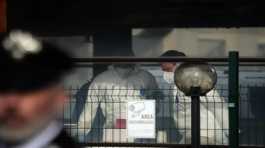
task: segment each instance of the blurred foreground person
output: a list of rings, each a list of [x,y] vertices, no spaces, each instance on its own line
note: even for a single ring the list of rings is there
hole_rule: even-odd
[[[200,107],[201,115],[200,119],[201,127],[201,144],[222,145],[228,145],[228,108],[227,103],[224,97],[220,96],[216,89],[213,89],[204,96],[200,97],[201,104]],[[173,90],[174,91],[169,91],[164,94],[169,97],[166,100],[171,103],[168,104],[169,107],[164,107],[171,109],[167,112],[174,114],[169,116],[174,117],[175,127],[181,136],[175,142],[182,144],[191,144],[191,98],[184,95],[184,93],[179,90],[175,85],[174,80],[174,73],[177,68],[181,63],[179,62],[161,62],[161,68],[163,72],[163,77],[164,81],[168,86],[169,90]],[[174,50],[169,50],[161,55],[161,57],[185,57],[184,53]]]
[[[0,45],[0,65],[1,69],[0,86],[0,148],[26,148],[69,147],[73,148],[78,147],[75,143],[66,133],[63,129],[62,117],[63,107],[67,98],[64,92],[63,86],[61,82],[64,76],[72,69],[73,65],[68,55],[56,47],[48,43],[39,41],[29,33],[18,31],[13,31],[1,38]]]

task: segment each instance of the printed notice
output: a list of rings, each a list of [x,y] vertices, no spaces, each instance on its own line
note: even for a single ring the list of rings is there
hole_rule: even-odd
[[[144,100],[140,101],[129,101],[127,105],[127,111],[128,123],[127,121],[128,137],[131,138],[155,138],[155,100]]]

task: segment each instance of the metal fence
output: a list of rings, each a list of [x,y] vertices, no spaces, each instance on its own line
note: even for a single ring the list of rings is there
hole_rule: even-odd
[[[187,97],[173,85],[169,85],[162,81],[162,76],[158,65],[147,65],[140,68],[147,70],[154,76],[159,87],[156,89],[149,89],[126,86],[114,85],[91,87],[91,81],[87,82],[82,86],[70,87],[65,88],[70,98],[69,104],[65,109],[65,114],[64,118],[66,127],[72,136],[79,140],[80,144],[90,146],[139,146],[143,147],[158,146],[164,147],[187,146],[191,144],[191,99]],[[265,77],[261,76],[265,73],[264,65],[258,66],[254,68],[252,67],[256,65],[246,66],[241,66],[240,74],[246,76],[240,80],[239,116],[239,143],[243,146],[250,146],[265,147],[265,117],[263,112],[265,112]],[[214,90],[208,93],[206,97],[201,97],[201,145],[223,146],[227,146],[229,142],[228,93],[228,85],[227,64],[221,66],[217,64],[216,67],[218,74],[218,82]],[[156,119],[155,128],[156,134],[155,138],[150,139],[144,138],[129,138],[127,131],[127,102],[130,100],[149,100],[152,99],[156,100]]]

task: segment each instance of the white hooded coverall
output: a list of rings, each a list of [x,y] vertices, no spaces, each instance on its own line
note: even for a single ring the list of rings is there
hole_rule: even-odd
[[[127,101],[134,100],[155,99],[154,92],[158,90],[157,84],[155,78],[150,73],[135,66],[125,68],[110,66],[108,70],[98,75],[92,82],[90,86],[88,91],[88,95],[85,107],[79,118],[78,127],[79,139],[84,140],[82,135],[84,135],[90,132],[92,127],[92,123],[95,118],[96,113],[98,106],[101,109],[105,118],[104,129],[103,142],[123,142],[127,141],[126,136],[126,127],[127,105]]]

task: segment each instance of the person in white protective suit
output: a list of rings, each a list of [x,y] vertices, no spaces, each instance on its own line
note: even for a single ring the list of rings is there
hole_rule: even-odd
[[[201,144],[228,145],[228,108],[226,103],[225,98],[221,97],[217,91],[214,89],[208,92],[206,96],[200,97],[201,104],[200,107],[201,138]],[[175,86],[174,81],[174,72],[180,63],[164,62],[160,64],[163,71],[163,77],[164,81],[172,91],[167,91],[168,94],[163,94],[168,96],[169,102],[173,102],[169,108],[173,110],[168,112],[172,112],[175,124],[177,130],[181,137],[176,141],[180,144],[191,144],[191,101],[190,97],[185,96],[183,92],[182,92]],[[161,55],[161,57],[170,57],[185,56],[185,54],[181,52],[174,50],[170,50]]]
[[[127,139],[126,131],[127,101],[151,99],[155,99],[155,93],[158,89],[156,81],[152,74],[142,69],[135,65],[118,64],[120,65],[111,65],[108,70],[98,75],[92,82],[90,86],[88,91],[88,95],[85,107],[83,111],[80,116],[78,123],[78,131],[80,140],[86,140],[84,136],[88,133],[93,129],[92,123],[95,119],[96,114],[98,106],[102,111],[103,115],[105,119],[104,121],[104,127],[103,142],[125,142],[129,140],[133,141],[133,139]]]

